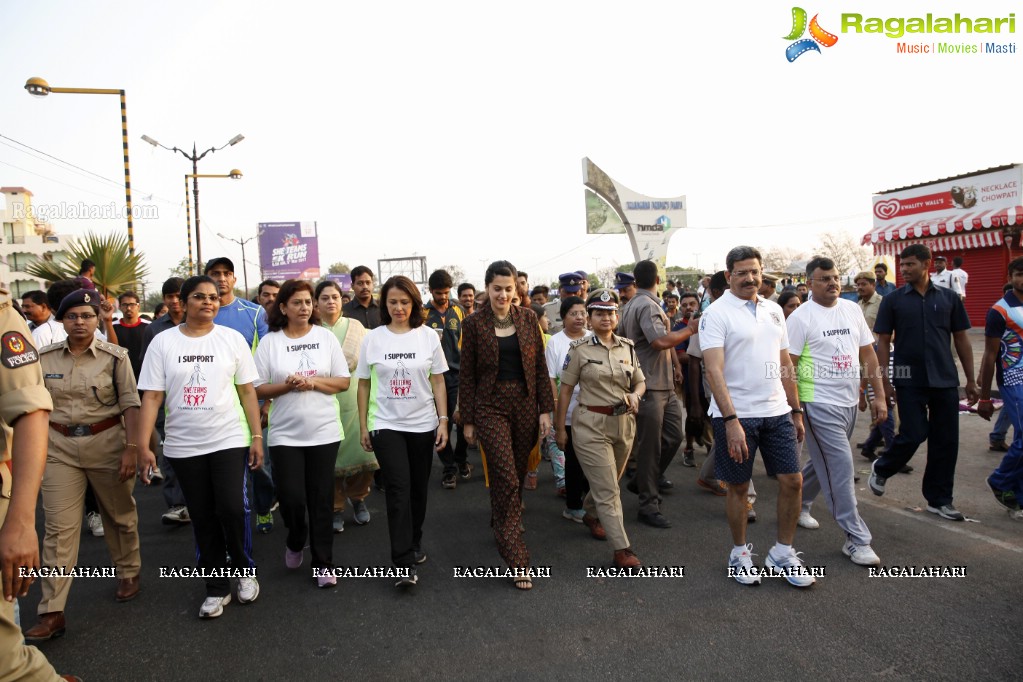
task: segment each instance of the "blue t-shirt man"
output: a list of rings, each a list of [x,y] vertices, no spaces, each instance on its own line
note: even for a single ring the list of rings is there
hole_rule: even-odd
[[[205,269],[205,274],[214,280],[221,298],[219,310],[214,323],[234,329],[242,335],[250,349],[254,352],[260,339],[264,338],[269,332],[266,313],[261,305],[235,297],[233,291],[237,279],[235,275],[233,262],[225,256],[209,260]]]

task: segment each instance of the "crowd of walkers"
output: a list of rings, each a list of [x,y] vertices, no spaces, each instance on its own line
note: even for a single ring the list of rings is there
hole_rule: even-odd
[[[406,276],[391,277],[378,288],[370,267],[352,269],[350,295],[334,281],[263,281],[251,302],[235,295],[234,264],[227,258],[212,259],[201,276],[168,279],[161,288],[165,311],[151,323],[139,315],[140,298],[129,291],[114,304],[96,291],[89,262],[80,276],[22,296],[23,319],[4,296],[0,416],[16,435],[6,440],[0,468],[6,492],[12,471],[18,471],[8,524],[23,524],[40,487],[45,517],[42,566],[75,566],[83,526],[104,537],[116,570],[116,600],[131,601],[142,589],[134,482],[163,485],[166,524],[193,524],[197,574],[206,582],[199,617],[216,619],[233,599],[249,604],[261,594],[251,533],[274,531],[275,513],[286,529],[281,556],[286,567],[321,589],[337,585],[332,536],[343,531],[347,504],[357,525],[371,522],[366,500],[374,484],[384,493],[395,585],[407,591],[418,583],[416,567],[427,560],[426,523],[434,452],[442,463],[441,488],[451,491],[474,475],[467,452],[477,450],[490,488],[492,536],[515,589],[532,589],[531,559],[525,540],[523,490],[535,488],[540,461],[549,460],[565,517],[609,545],[611,565],[627,571],[643,565],[627,534],[621,489],[638,495],[638,521],[660,530],[673,527],[662,494],[675,486],[665,474],[678,452],[683,466],[696,467],[695,445],[708,448],[696,485],[722,498],[731,538],[726,574],[743,584],[757,584],[766,569],[803,588],[816,580],[793,546],[797,527],[814,530],[813,504],[819,496],[847,537],[840,551],[857,565],[880,565],[869,529],[857,510],[851,438],[858,411],[869,411],[872,433],[858,448],[873,464],[868,486],[878,496],[928,440],[923,489],[928,511],[948,520],[964,520],[952,501],[958,442],[959,379],[950,348],[957,352],[967,379],[966,398],[985,419],[994,416],[990,388],[995,377],[1015,436],[1002,464],[987,481],[996,499],[1015,518],[1023,518],[1022,402],[1023,258],[1010,263],[1007,292],[987,316],[986,348],[978,379],[966,334],[965,276],[943,277],[927,247],[916,243],[900,253],[901,288],[888,283],[886,265],[855,275],[858,303],[840,297],[843,275],[829,258],[814,257],[799,284],[765,273],[758,249],[742,245],[727,252],[725,270],[705,277],[694,292],[661,280],[657,264],[645,260],[616,275],[613,287],[591,290],[586,272],[564,273],[555,292],[503,260],[490,263],[480,291],[438,269],[428,279],[429,300]],[[757,452],[779,487],[776,540],[758,569],[746,527],[757,519],[752,471]],[[51,572],[43,578],[37,621],[23,636],[37,642],[63,635],[72,576]],[[5,610],[0,619],[0,644],[26,666],[45,665],[37,651],[14,643]],[[10,581],[4,564],[5,597],[25,595],[32,576]],[[33,444],[45,452],[45,462],[30,458]]]

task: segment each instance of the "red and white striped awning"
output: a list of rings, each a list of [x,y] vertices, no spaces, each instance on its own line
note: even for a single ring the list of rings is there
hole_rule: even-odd
[[[916,243],[922,243],[927,245],[933,253],[947,253],[994,246],[1001,246],[1003,242],[1002,232],[998,230],[988,230],[942,236],[936,238],[918,239],[909,239],[897,241],[888,241],[874,244],[875,255],[885,255],[896,256],[908,245]]]
[[[1023,205],[1005,209],[985,211],[959,212],[925,220],[883,225],[863,236],[862,245],[876,245],[883,242],[900,242],[908,240],[919,240],[926,237],[974,232],[1023,223]]]

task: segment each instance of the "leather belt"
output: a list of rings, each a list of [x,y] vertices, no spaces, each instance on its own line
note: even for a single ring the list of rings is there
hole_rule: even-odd
[[[580,405],[583,407],[592,412],[612,416],[619,416],[627,413],[628,409],[627,404],[623,403],[615,406],[600,406]]]
[[[53,422],[49,422],[49,427],[67,437],[81,437],[98,434],[121,423],[121,416],[115,416],[90,425],[88,424],[74,424],[66,425]]]

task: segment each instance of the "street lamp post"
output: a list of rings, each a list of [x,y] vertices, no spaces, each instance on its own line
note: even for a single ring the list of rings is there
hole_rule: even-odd
[[[42,78],[35,77],[28,79],[24,87],[32,96],[45,97],[51,93],[90,94],[109,94],[118,95],[120,99],[123,157],[125,185],[125,198],[126,204],[129,254],[133,257],[135,253],[134,244],[132,207],[129,158],[129,147],[128,140],[125,91],[120,89],[57,88],[51,86]]]
[[[197,178],[227,178],[235,180],[239,179],[244,176],[241,171],[237,169],[233,169],[227,174],[184,174],[185,184],[186,226],[186,231],[188,235],[188,260],[190,272],[196,271],[201,272],[202,268],[201,254],[197,253],[198,265],[198,270],[195,270],[192,255],[192,244],[191,227],[190,208],[188,192],[188,180],[193,178],[193,182],[197,182]],[[196,232],[196,241],[197,249],[199,244],[198,229],[198,211],[197,209]]]
[[[239,244],[241,248],[243,271],[243,282],[245,290],[245,297],[248,297],[249,290],[247,276],[247,266],[245,256],[245,244],[252,240],[255,237],[250,237],[246,239],[234,239],[218,233],[218,236],[226,240]]]
[[[167,146],[144,134],[141,139],[155,147],[158,146],[171,151],[180,153],[193,163],[192,174],[187,177],[193,178],[193,191],[195,215],[195,235],[196,257],[200,270],[202,264],[199,207],[199,200],[198,177],[231,177],[235,179],[242,176],[239,172],[235,178],[234,171],[229,176],[208,176],[198,174],[197,163],[208,153],[215,152],[236,144],[244,139],[243,135],[239,134],[220,147],[211,147],[201,154],[197,153],[194,142],[191,156],[181,148]]]

